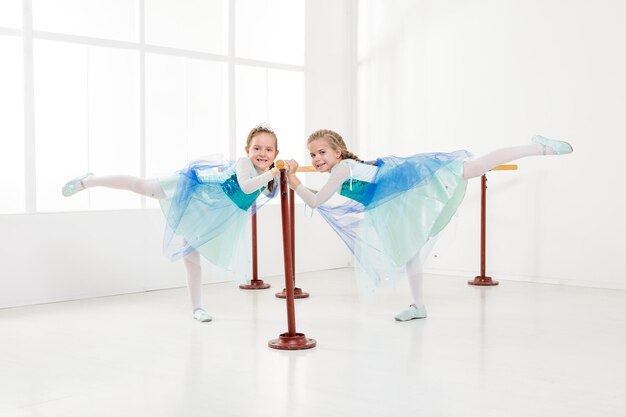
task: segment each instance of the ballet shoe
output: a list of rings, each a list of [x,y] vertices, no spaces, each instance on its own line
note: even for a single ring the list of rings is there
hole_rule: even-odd
[[[396,321],[407,321],[415,319],[422,319],[427,317],[427,312],[425,306],[423,306],[418,308],[415,304],[411,304],[408,309],[405,310],[396,315],[395,318]]]
[[[204,322],[208,322],[212,321],[212,317],[205,311],[204,310],[199,308],[193,311],[193,316],[197,321]]]
[[[539,135],[535,135],[531,140],[532,142],[540,144],[544,146],[543,150],[543,154],[546,155],[546,147],[552,149],[555,155],[569,154],[573,152],[573,148],[569,143],[562,141],[550,139],[544,137]]]
[[[92,173],[87,173],[87,174],[69,181],[62,187],[62,192],[63,196],[68,197],[73,195],[85,189],[83,182],[86,178],[93,175]],[[79,183],[83,188],[76,188]]]

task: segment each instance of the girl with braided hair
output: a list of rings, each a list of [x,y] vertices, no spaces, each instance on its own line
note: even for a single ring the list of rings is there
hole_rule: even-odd
[[[187,281],[193,317],[200,322],[212,321],[212,317],[202,308],[201,299],[202,275],[200,261],[200,254],[212,263],[227,270],[236,269],[237,263],[246,263],[246,258],[240,254],[248,252],[238,250],[248,236],[245,230],[246,219],[275,194],[278,170],[273,164],[278,153],[276,133],[267,125],[261,124],[252,129],[248,135],[245,149],[248,157],[238,159],[235,163],[223,160],[203,160],[191,162],[186,168],[172,175],[161,178],[147,179],[124,175],[98,176],[89,173],[69,181],[62,188],[63,195],[68,197],[88,188],[103,187],[125,190],[157,199],[166,218],[166,227],[164,239],[164,251],[172,260],[183,259],[187,274]]]
[[[467,180],[481,176],[496,166],[527,156],[568,154],[574,151],[569,143],[534,135],[531,144],[499,149],[477,158],[464,150],[447,153],[432,153],[418,154],[404,158],[391,156],[380,158],[372,163],[365,163],[348,150],[342,136],[331,130],[318,130],[309,136],[307,143],[313,165],[317,171],[330,173],[330,177],[324,186],[317,192],[304,187],[295,175],[298,165],[296,161],[287,161],[290,187],[311,207],[316,209],[348,246],[360,265],[359,271],[369,279],[360,279],[360,284],[379,286],[392,282],[400,276],[407,276],[411,292],[411,305],[394,317],[399,321],[426,318],[427,314],[422,295],[423,276],[422,264],[435,238],[449,222],[464,198]],[[336,193],[348,198],[343,204],[333,205],[326,203]]]

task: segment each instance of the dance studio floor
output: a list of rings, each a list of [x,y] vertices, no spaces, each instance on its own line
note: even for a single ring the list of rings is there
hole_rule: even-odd
[[[350,268],[298,275],[298,285],[311,293],[310,299],[296,300],[297,330],[318,341],[318,347],[305,351],[279,351],[267,348],[267,342],[287,330],[285,301],[273,297],[284,286],[279,277],[265,279],[273,285],[270,290],[244,291],[231,282],[203,286],[207,310],[215,317],[212,323],[196,323],[188,312],[185,288],[0,310],[0,417],[97,417],[101,416],[166,417],[277,417],[456,416],[533,417],[542,416],[593,417],[626,415],[626,291],[502,281],[500,287],[482,288],[466,286],[464,277],[426,276],[426,297],[430,318],[403,323],[393,321],[393,315],[408,303],[406,286],[380,291],[372,301],[359,300]]]

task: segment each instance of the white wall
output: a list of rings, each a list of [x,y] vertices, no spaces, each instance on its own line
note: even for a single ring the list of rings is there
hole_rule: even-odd
[[[158,209],[134,210],[0,216],[0,228],[6,238],[0,241],[0,250],[2,254],[2,278],[0,282],[0,308],[177,287],[185,285],[185,270],[182,262],[171,262],[162,255],[163,214]],[[339,240],[329,228],[320,226],[320,217],[305,215],[302,209],[296,209],[296,268],[299,272],[348,266],[349,256]],[[283,274],[280,210],[278,205],[267,205],[258,214],[259,272],[260,277]],[[204,281],[208,283],[235,279],[203,261]],[[305,254],[316,252],[320,257],[315,259]],[[320,241],[328,242],[324,245],[314,245]]]
[[[369,62],[370,67],[357,69],[353,1],[307,1],[306,133],[324,127],[341,131],[365,159],[393,152],[399,155],[424,151],[466,148],[479,155],[497,147],[526,143],[535,132],[570,140],[576,153],[564,157],[524,159],[518,172],[497,172],[489,175],[488,273],[497,279],[517,279],[621,288],[626,288],[626,278],[620,258],[625,251],[626,223],[621,216],[626,207],[622,193],[620,156],[626,154],[626,127],[622,121],[626,110],[626,50],[626,28],[622,25],[626,4],[605,0],[595,2],[529,1],[418,1],[370,2],[380,18],[368,20],[377,31],[367,33],[379,49],[359,50],[359,62]],[[170,262],[161,255],[162,216],[158,210],[113,211],[0,216],[2,275],[0,282],[0,308],[5,307],[180,286],[185,284],[183,265]],[[478,273],[479,182],[471,182],[468,195],[458,215],[439,242],[427,268],[431,272],[473,276]],[[298,206],[297,269],[303,271],[345,266],[350,258],[342,243],[318,216],[308,217]],[[268,206],[261,211],[259,225],[261,276],[281,274],[278,206]],[[207,271],[206,282],[224,279]],[[367,97],[366,105],[357,107],[353,100]]]
[[[355,17],[356,0],[316,0],[306,2],[306,53],[305,57],[306,123],[306,136],[319,129],[331,129],[348,135],[352,134],[355,115],[354,96],[356,81],[354,76],[355,64]],[[315,188],[321,186],[327,178],[318,174],[306,174],[305,179],[307,185]],[[306,138],[298,138],[304,148],[306,144]]]
[[[374,150],[387,128],[393,131],[395,154],[465,148],[478,155],[499,147],[528,143],[531,136],[537,133],[570,141],[576,151],[569,156],[519,160],[520,171],[489,174],[487,273],[495,278],[564,283],[626,289],[626,275],[621,257],[626,251],[626,222],[622,216],[626,206],[622,192],[623,156],[626,152],[626,125],[622,122],[626,109],[626,26],[626,4],[617,1],[567,2],[557,0],[507,1],[485,0],[469,2],[440,0],[436,1],[360,2],[360,8],[382,8],[378,15],[393,16],[378,33],[378,38],[398,38],[385,46],[386,63],[374,61],[376,68],[392,68],[382,77],[366,79],[366,91],[371,96],[389,88],[385,80],[392,79],[391,87],[405,83],[406,89],[397,88],[377,117],[359,121],[359,135],[366,149]],[[427,264],[428,271],[473,277],[479,270],[479,180],[473,180],[459,215],[435,249],[438,256]],[[370,56],[377,54],[375,43],[368,42]],[[410,79],[411,72],[423,82]],[[368,123],[375,126],[370,134]]]
[[[22,215],[0,215],[0,226],[5,238],[0,240],[0,254],[2,273],[0,281],[0,308],[183,286],[185,285],[185,270],[181,262],[172,263],[162,255],[163,216],[158,209],[61,213]],[[345,30],[352,20],[351,2],[324,1],[307,2],[306,109],[306,133],[323,126],[344,131],[350,128],[351,98],[349,84],[351,35]],[[305,214],[301,205],[296,208],[296,272],[346,267],[350,262],[350,255],[340,240],[318,215]],[[280,234],[280,214],[278,205],[263,207],[259,215],[259,272],[261,277],[282,274],[282,240]],[[223,281],[230,278],[204,263],[205,282]],[[305,147],[305,137],[280,139],[299,141]]]

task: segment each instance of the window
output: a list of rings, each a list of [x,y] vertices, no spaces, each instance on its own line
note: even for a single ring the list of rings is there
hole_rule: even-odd
[[[135,42],[139,40],[138,31],[137,7],[134,1],[122,0],[32,0],[32,10],[33,30],[40,31],[97,38],[119,40]]]
[[[227,64],[222,62],[214,62],[167,55],[147,54],[146,62],[146,177],[156,177],[166,175],[183,168],[188,161],[207,158],[214,154],[229,155],[228,126],[228,89]],[[149,201],[148,206],[153,207],[159,206],[157,201]]]
[[[32,7],[24,8],[21,0],[3,0],[0,4],[0,53],[4,62],[0,69],[0,110],[6,118],[0,126],[3,143],[0,164],[3,191],[8,190],[0,204],[0,213],[124,209],[158,206],[134,194],[104,189],[91,190],[69,198],[61,197],[60,188],[67,180],[87,172],[155,177],[175,172],[191,160],[220,154],[231,160],[243,154],[247,132],[259,122],[268,122],[275,128],[280,140],[279,146],[285,157],[298,158],[305,154],[300,141],[304,134],[304,0],[188,0],[177,2],[166,0],[31,0]]]
[[[302,160],[305,152],[303,127],[304,123],[304,78],[302,73],[288,71],[242,66],[237,69],[236,80],[237,90],[236,94],[237,112],[237,138],[246,138],[250,128],[256,124],[258,120],[270,120],[277,136],[280,157]],[[245,156],[243,143],[237,145],[237,156]]]
[[[0,3],[0,28],[4,27],[9,28],[18,29],[22,27],[22,0],[2,0]]]
[[[229,8],[227,0],[184,1],[174,2],[170,0],[144,0],[145,8],[146,43],[156,45],[187,50],[191,50],[224,55],[228,53],[228,16]]]
[[[34,43],[35,77],[35,108],[37,209],[43,211],[96,208],[101,209],[139,207],[139,199],[129,193],[109,193],[105,190],[100,190],[96,193],[81,193],[70,199],[64,198],[58,188],[67,180],[89,171],[100,173],[118,173],[139,175],[139,163],[138,72],[138,54],[133,51],[43,40]]]
[[[304,1],[280,0],[236,0],[236,44],[235,48],[239,57],[274,62],[279,62],[284,64],[303,65],[304,59],[304,7]]]
[[[25,147],[24,134],[24,122],[23,115],[24,111],[23,64],[22,43],[20,37],[0,35],[0,53],[3,63],[0,67],[0,112],[2,119],[0,126],[0,137],[2,141],[2,150],[0,154],[0,188],[3,194],[0,200],[0,213],[21,212],[25,210],[25,166],[24,151]]]

